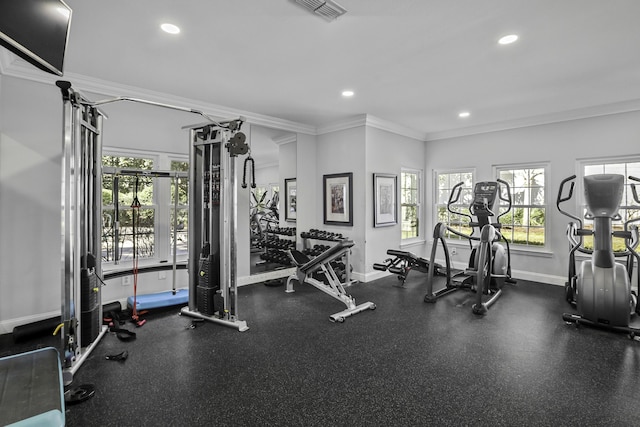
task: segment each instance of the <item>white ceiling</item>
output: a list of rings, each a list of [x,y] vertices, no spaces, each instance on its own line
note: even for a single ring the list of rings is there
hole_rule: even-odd
[[[289,0],[65,0],[74,11],[65,67],[65,76],[85,76],[97,80],[278,118],[319,128],[366,113],[426,135],[435,135],[538,117],[626,109],[640,109],[640,0],[337,0],[349,12],[330,23]],[[183,30],[177,37],[162,32],[158,26],[164,22],[174,23]],[[496,42],[501,35],[516,33],[521,37],[515,44],[500,47]],[[356,91],[352,99],[343,99],[339,93],[346,88]],[[470,117],[462,120],[456,115],[463,110],[471,111]]]

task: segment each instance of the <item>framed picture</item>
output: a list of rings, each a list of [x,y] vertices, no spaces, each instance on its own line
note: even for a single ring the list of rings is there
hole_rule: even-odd
[[[383,174],[374,173],[373,177],[374,181],[374,227],[378,227],[389,226],[397,224],[397,175]]]
[[[323,190],[324,224],[353,226],[353,206],[352,173],[343,173],[341,174],[332,174],[323,176]]]
[[[285,179],[285,220],[295,222],[297,218],[297,197],[296,178],[291,178],[289,179]]]

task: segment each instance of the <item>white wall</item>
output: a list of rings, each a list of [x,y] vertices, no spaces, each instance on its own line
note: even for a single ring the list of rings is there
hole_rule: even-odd
[[[475,168],[477,180],[494,180],[494,165],[519,164],[527,162],[549,162],[549,171],[545,179],[547,186],[547,253],[534,254],[513,249],[512,267],[514,276],[548,283],[563,284],[568,266],[568,244],[564,232],[569,221],[556,210],[555,201],[561,180],[577,172],[577,159],[632,155],[640,155],[640,112],[626,113],[583,119],[428,142],[426,146],[427,204],[430,208],[427,215],[428,230],[434,227],[433,216],[433,171],[461,168]],[[453,262],[464,262],[468,257],[468,250],[462,246]]]
[[[279,145],[279,176],[278,180],[280,187],[280,226],[295,227],[297,222],[285,221],[286,197],[285,179],[297,178],[297,143],[294,139],[293,141],[285,143]]]
[[[366,126],[337,131],[317,136],[298,134],[295,143],[281,145],[281,153],[286,160],[278,166],[278,181],[284,190],[284,178],[296,177],[298,188],[298,233],[311,228],[320,228],[341,233],[355,240],[352,260],[355,279],[365,280],[372,274],[371,265],[385,258],[386,249],[400,245],[398,227],[373,228],[372,207],[372,173],[379,172],[400,173],[400,167],[423,169],[426,186],[423,216],[425,226],[423,234],[428,238],[433,227],[433,170],[474,167],[477,179],[494,179],[493,165],[549,161],[548,187],[548,253],[535,256],[515,250],[513,262],[514,276],[562,284],[567,268],[567,245],[564,234],[567,220],[556,212],[554,201],[560,180],[576,172],[576,159],[640,154],[640,111],[435,141],[424,143]],[[0,83],[0,333],[10,332],[13,326],[57,315],[60,309],[60,177],[62,105],[59,89],[52,84],[39,83],[2,75]],[[182,154],[188,151],[187,133],[180,127],[204,121],[198,116],[145,106],[121,103],[103,107],[109,117],[104,123],[104,146]],[[353,172],[354,223],[352,227],[323,225],[322,175],[342,172]],[[170,280],[158,280],[157,273],[140,276],[140,293],[165,290],[171,286]],[[103,302],[123,299],[131,295],[131,288],[122,286],[120,279],[114,279],[103,291]],[[239,190],[238,212],[248,212],[248,195]],[[239,214],[238,239],[248,240],[248,227],[241,224]],[[186,286],[186,271],[180,271],[178,287]],[[462,247],[455,260],[461,262],[467,257]],[[409,250],[419,253],[429,248],[418,246]],[[91,95],[91,99],[103,99],[101,95]],[[246,238],[241,235],[244,226]]]
[[[340,233],[354,241],[351,260],[355,279],[362,280],[361,276],[365,269],[365,256],[366,226],[365,222],[367,206],[366,201],[367,176],[366,172],[366,138],[365,125],[353,128],[327,133],[317,137],[317,157],[316,200],[317,205],[316,216],[316,228],[331,232]],[[344,173],[353,172],[352,192],[353,196],[353,226],[329,225],[324,225],[323,188],[323,176],[329,174]],[[306,187],[299,187],[299,191],[306,191]]]
[[[400,249],[401,245],[400,214],[400,198],[398,192],[397,207],[398,221],[397,225],[374,228],[373,173],[380,173],[392,174],[398,176],[398,184],[397,191],[399,191],[401,169],[407,168],[424,171],[425,142],[371,127],[366,128],[366,161],[365,216],[364,221],[366,233],[366,256],[363,270],[359,270],[367,275],[367,281],[380,276],[379,272],[374,272],[372,265],[377,262],[382,262],[387,258],[386,251],[390,249]],[[424,256],[425,226],[420,226],[420,244],[402,248],[419,256]],[[423,215],[429,211],[428,205],[422,204]],[[424,185],[422,195],[421,200],[424,200]]]
[[[59,313],[61,304],[60,290],[61,270],[60,252],[61,248],[60,219],[61,170],[60,163],[62,140],[62,102],[58,87],[24,81],[3,75],[1,82],[0,113],[3,122],[0,131],[0,333],[11,332],[12,325],[4,326],[7,319],[23,319],[21,323],[28,323],[34,315],[42,313]]]
[[[322,202],[319,194],[322,190],[318,190],[317,151],[316,136],[309,135],[298,133],[296,139],[296,166],[297,192],[297,218],[296,223],[297,235],[312,228],[318,228],[322,222],[317,223],[318,210],[322,208]],[[298,249],[302,249],[301,239],[297,239]]]

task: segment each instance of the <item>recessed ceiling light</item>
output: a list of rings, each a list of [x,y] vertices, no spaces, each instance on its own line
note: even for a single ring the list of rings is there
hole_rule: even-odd
[[[502,45],[505,45],[513,43],[518,40],[518,35],[512,34],[508,35],[506,35],[502,37],[498,40],[498,43]]]
[[[458,117],[462,118],[466,118],[470,116],[470,112],[466,111],[463,111],[458,114]]]
[[[350,90],[346,90],[342,92],[342,96],[345,97],[352,97],[354,94],[354,92]]]
[[[168,23],[164,23],[162,24],[161,25],[161,29],[166,32],[170,34],[176,34],[180,33],[180,28],[177,26],[173,24]]]

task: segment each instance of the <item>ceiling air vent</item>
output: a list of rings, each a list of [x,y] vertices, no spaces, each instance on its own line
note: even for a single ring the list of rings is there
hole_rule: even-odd
[[[335,19],[347,12],[348,11],[335,2],[331,0],[294,0],[299,4],[330,21]]]

